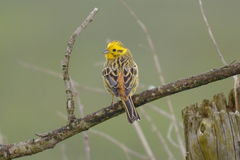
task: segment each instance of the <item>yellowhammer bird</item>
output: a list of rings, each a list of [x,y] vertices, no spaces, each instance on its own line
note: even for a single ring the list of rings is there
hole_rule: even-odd
[[[134,61],[131,53],[129,49],[124,47],[122,43],[119,41],[112,41],[107,44],[107,48],[104,51],[105,56],[106,60],[102,73],[104,84],[107,91],[112,94],[113,97],[119,97],[123,103],[124,104],[124,108],[127,114],[128,122],[132,123],[137,120],[141,120],[136,110],[131,97],[134,93],[135,92],[138,85],[138,69],[137,65]]]

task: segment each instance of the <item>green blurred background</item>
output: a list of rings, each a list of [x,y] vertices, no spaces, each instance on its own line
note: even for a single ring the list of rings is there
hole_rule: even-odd
[[[133,53],[140,70],[140,81],[145,87],[138,90],[139,92],[149,86],[156,86],[160,85],[148,44],[144,34],[136,22],[119,0],[107,0],[103,1],[97,0],[82,1],[78,0],[20,0],[0,0],[0,131],[4,137],[4,143],[13,143],[32,138],[35,133],[42,133],[59,127],[67,123],[58,113],[66,114],[65,107],[65,90],[63,80],[42,72],[34,70],[33,67],[24,67],[23,63],[32,65],[61,73],[60,62],[63,58],[66,47],[66,43],[72,33],[94,7],[99,7],[99,12],[94,21],[81,34],[76,43],[71,60],[71,66],[70,71],[72,78],[84,86],[103,89],[101,77],[101,64],[105,61],[102,52],[108,39],[121,40]],[[204,72],[222,65],[203,22],[197,1],[184,0],[180,1],[176,0],[130,0],[126,1],[142,21],[146,25],[155,44],[166,82],[171,82],[175,80]],[[239,19],[240,11],[240,1],[212,0],[214,1],[204,1],[205,10],[216,39],[228,63],[240,59],[240,23]],[[173,95],[171,99],[177,116],[181,122],[181,111],[184,107],[193,103],[199,103],[205,98],[210,98],[215,94],[221,92],[227,94],[233,86],[232,77],[224,80]],[[132,126],[128,124],[124,114],[99,125],[93,128],[110,135],[134,150],[144,154],[145,152]],[[65,153],[70,160],[76,159],[83,160],[84,154],[82,134],[79,134],[61,143],[54,148],[32,156],[20,158],[26,160],[38,160],[47,159],[55,160],[64,159],[62,147],[65,146]],[[112,143],[97,135],[89,133],[90,152],[93,160],[109,160],[114,159],[123,160],[127,158],[122,150]],[[90,113],[110,104],[111,96],[106,93],[97,93],[79,87],[81,101],[84,106],[85,114]],[[147,139],[157,159],[167,159],[167,155],[157,137],[151,130],[149,124],[142,114],[141,125]],[[146,112],[152,117],[165,138],[170,124],[168,119],[143,106]],[[168,111],[165,98],[152,102],[162,109]],[[178,148],[170,145],[169,146],[176,159],[182,159]],[[131,156],[133,160],[138,158]]]

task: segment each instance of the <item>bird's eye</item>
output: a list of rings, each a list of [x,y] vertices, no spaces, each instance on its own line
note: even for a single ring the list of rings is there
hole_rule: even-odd
[[[117,50],[115,49],[111,50],[114,52]]]

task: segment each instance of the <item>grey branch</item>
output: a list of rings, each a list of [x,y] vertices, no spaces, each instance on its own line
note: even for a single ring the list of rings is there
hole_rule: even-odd
[[[94,126],[114,117],[115,117],[124,112],[124,110],[121,102],[119,101],[113,105],[101,109],[93,113],[86,115],[85,117],[73,120],[72,122],[62,127],[44,134],[41,136],[36,138],[30,139],[26,141],[13,144],[8,144],[0,145],[0,160],[7,160],[28,155],[35,154],[54,147],[58,143],[68,138],[81,132],[89,129]],[[213,69],[208,72],[194,76],[176,81],[159,87],[147,90],[133,96],[133,100],[136,107],[139,107],[145,104],[158,99],[186,90],[198,87],[203,85],[230,77],[234,75],[240,74],[240,62],[228,65],[227,65],[217,69]]]
[[[70,75],[69,74],[69,67],[70,59],[73,47],[75,43],[77,36],[79,36],[82,30],[87,27],[88,24],[93,21],[93,19],[96,14],[98,10],[98,8],[94,8],[86,18],[83,22],[74,32],[70,37],[67,44],[67,49],[66,49],[64,58],[62,62],[63,78],[63,79],[65,83],[67,100],[67,105],[68,119],[69,121],[73,121],[75,119],[74,112],[75,107],[73,98],[74,96],[73,86]]]

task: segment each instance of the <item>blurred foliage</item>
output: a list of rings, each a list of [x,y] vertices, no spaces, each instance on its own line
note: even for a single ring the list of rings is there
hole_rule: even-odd
[[[75,29],[95,6],[100,9],[94,21],[81,34],[76,43],[71,60],[71,67],[70,71],[72,78],[82,85],[97,88],[103,88],[101,76],[101,64],[105,61],[102,53],[107,39],[121,40],[130,48],[139,66],[141,83],[147,86],[160,85],[148,44],[145,35],[124,6],[118,0],[112,1],[100,1],[96,0],[84,1],[70,0],[66,1],[60,0],[43,0],[39,1],[33,0],[0,0],[0,71],[1,75],[0,82],[0,130],[7,138],[6,144],[25,140],[33,137],[35,133],[40,133],[57,128],[66,123],[56,112],[61,112],[65,114],[65,100],[64,85],[62,80],[47,74],[23,67],[19,61],[31,64],[61,73],[60,61],[62,60],[68,38]],[[147,26],[155,44],[164,75],[167,82],[171,82],[178,79],[201,73],[222,65],[214,47],[208,35],[207,29],[203,22],[197,1],[157,0],[151,0],[147,2],[143,0],[127,0],[129,5]],[[228,63],[239,59],[240,23],[237,17],[240,13],[239,7],[240,1],[235,1],[215,0],[204,2],[205,10],[217,41]],[[216,93],[222,92],[227,93],[233,86],[233,79],[224,80],[171,96],[177,117],[181,120],[181,110],[187,105],[198,102],[205,98],[209,98]],[[139,152],[145,153],[132,126],[128,124],[125,115],[121,115],[96,127],[95,128],[114,137],[129,147]],[[126,159],[125,154],[115,145],[101,137],[89,133],[92,159],[106,160],[115,159],[122,160]],[[95,111],[111,103],[111,96],[106,93],[100,94],[79,88],[80,98],[85,107],[85,114]],[[84,159],[82,135],[80,134],[65,141],[66,155],[71,159]],[[161,144],[151,130],[148,123],[143,117],[140,123],[156,157],[166,160],[166,155]],[[60,144],[53,149],[29,157],[19,158],[26,160],[40,160],[45,159],[58,160],[62,157]],[[144,106],[145,110],[153,118],[162,134],[166,136],[169,125],[169,120]],[[153,103],[164,110],[168,109],[164,98]],[[178,148],[169,146],[176,157],[180,155]]]

